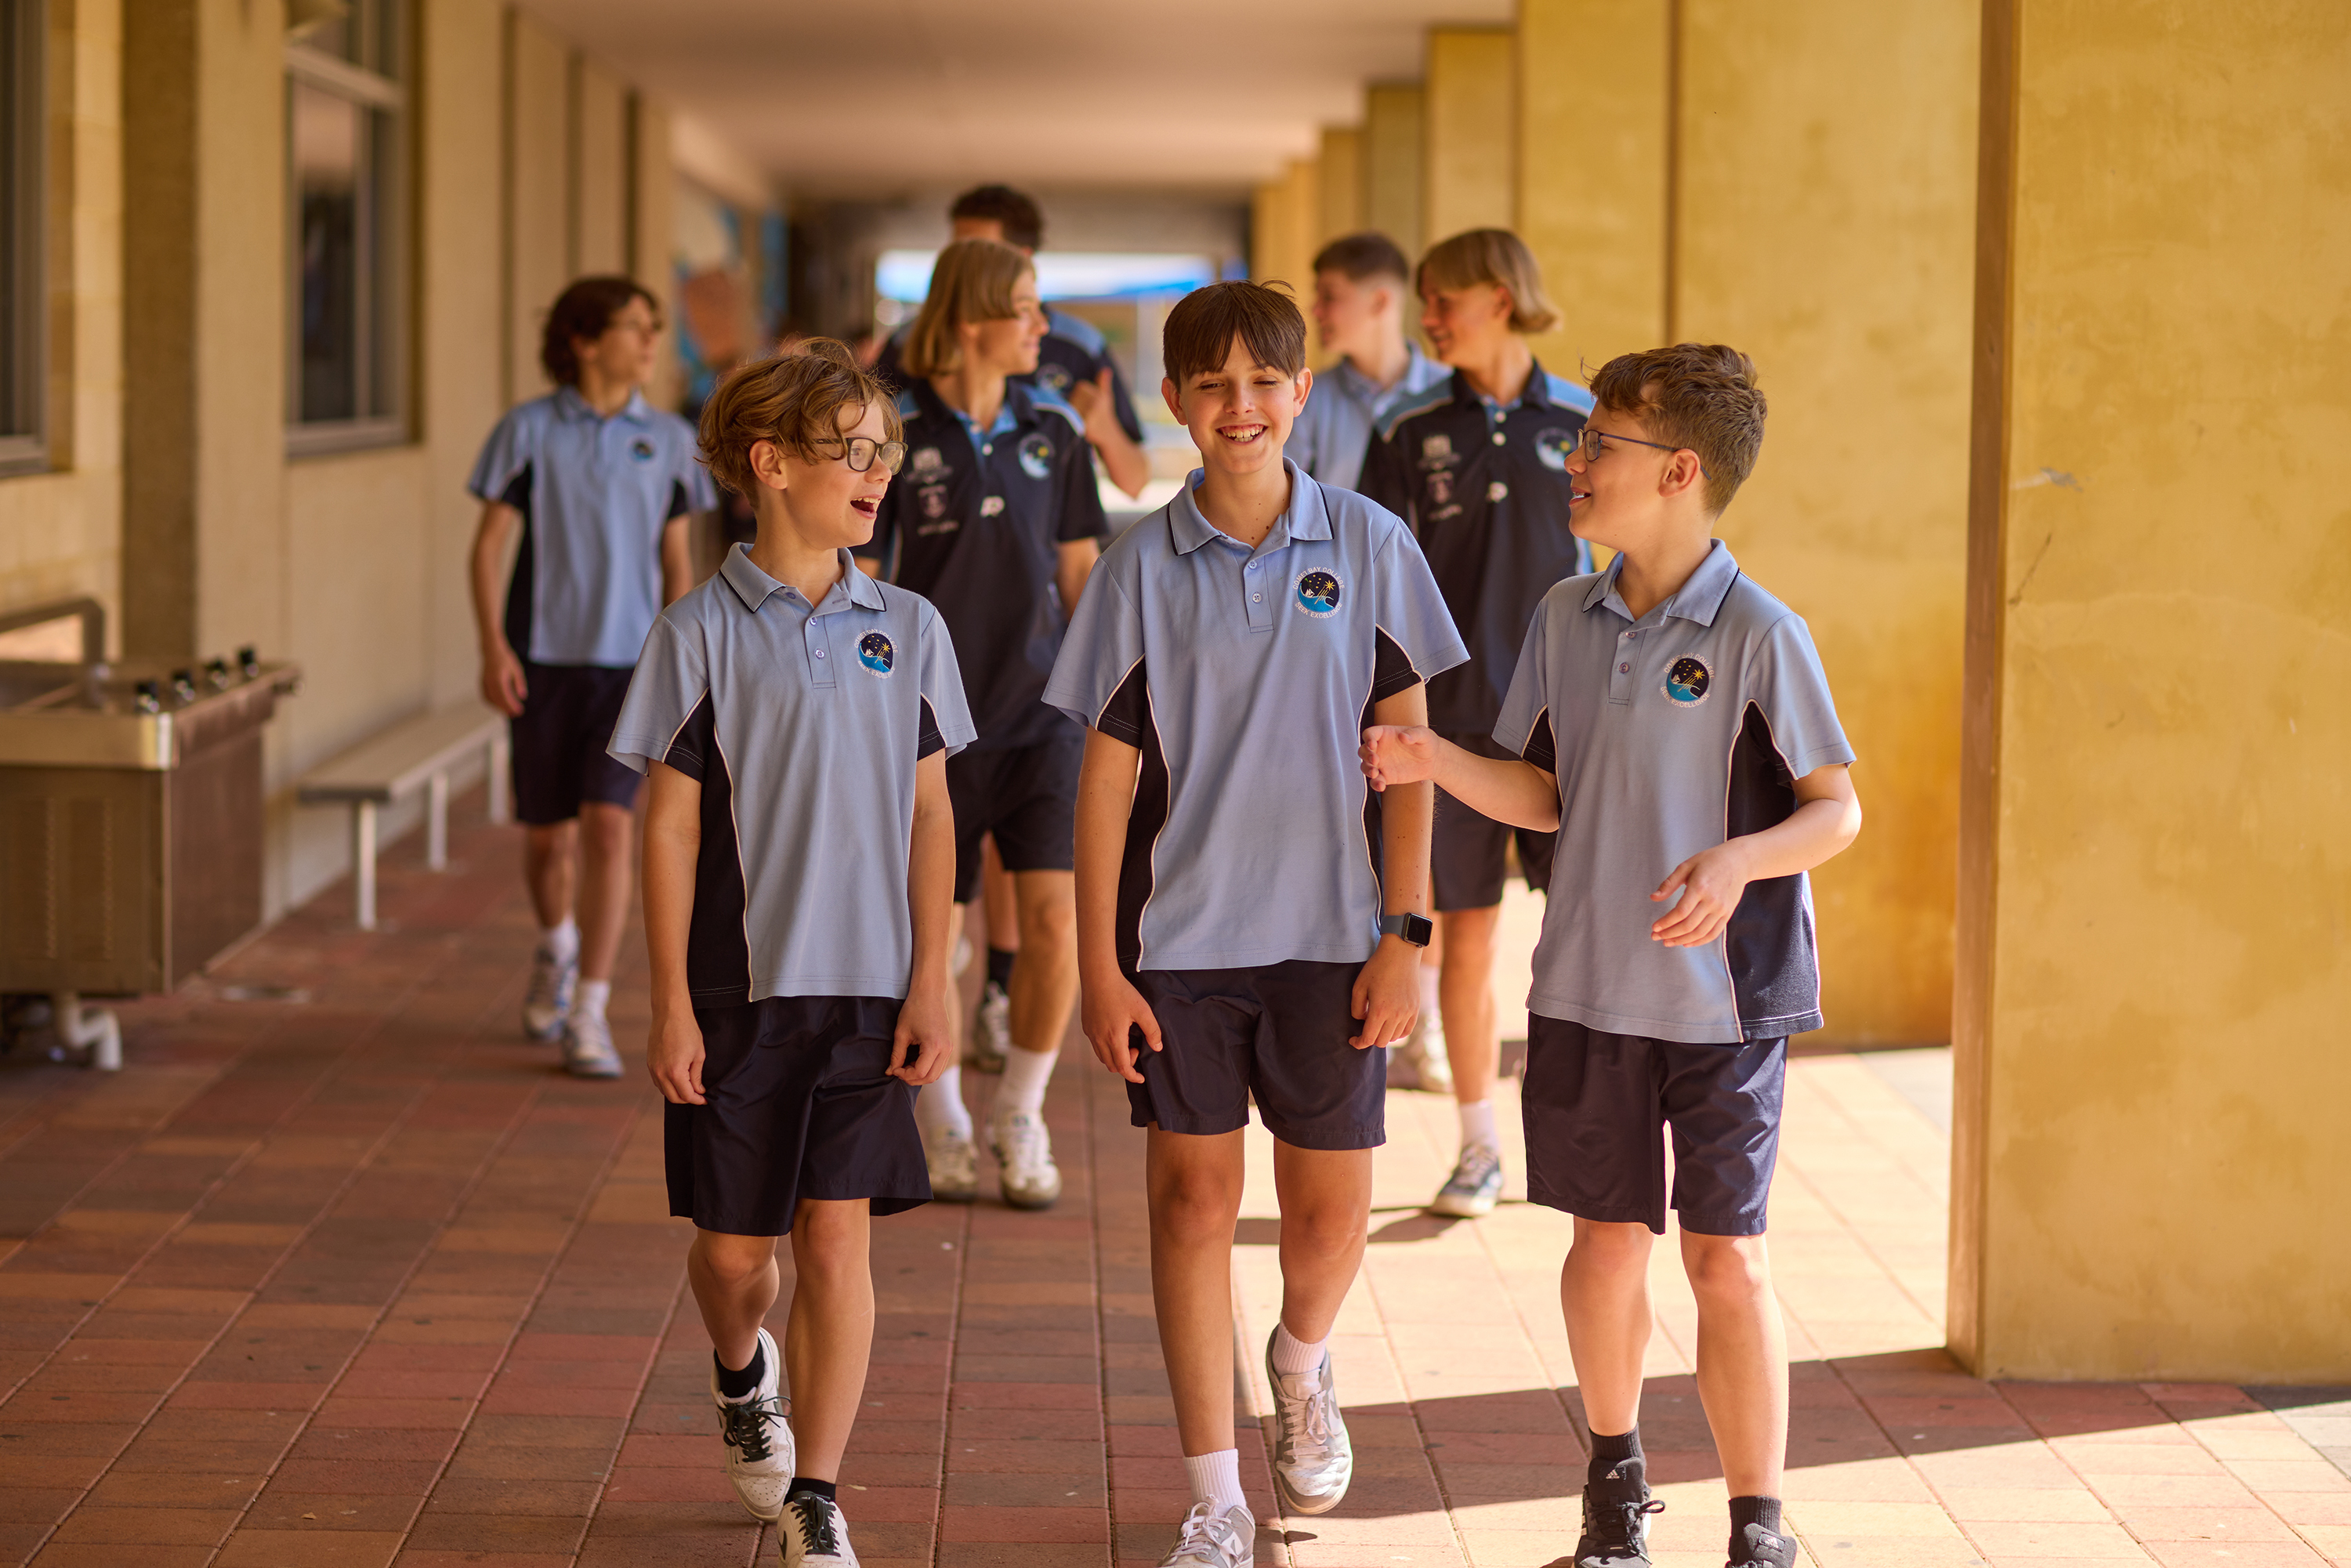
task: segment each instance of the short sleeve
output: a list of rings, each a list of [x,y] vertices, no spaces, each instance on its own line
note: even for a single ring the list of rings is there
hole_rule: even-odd
[[[535,454],[535,421],[528,414],[528,404],[510,409],[497,423],[480,453],[466,485],[469,494],[485,502],[503,500],[513,481],[531,465]]]
[[[664,615],[655,618],[637,664],[607,753],[639,773],[647,772],[653,760],[668,761],[673,748],[709,692],[707,670],[700,650]]]
[[[1820,767],[1848,764],[1855,759],[1834,709],[1825,674],[1802,618],[1790,613],[1768,629],[1751,665],[1747,698],[1760,706],[1771,728],[1772,741],[1793,779],[1801,779]]]
[[[933,605],[925,601],[918,626],[918,688],[939,743],[935,748],[953,754],[969,745],[977,736],[969,710],[963,680],[948,628]],[[928,742],[918,737],[918,752]]]
[[[1510,752],[1556,774],[1556,744],[1550,716],[1548,632],[1555,594],[1545,595],[1531,619],[1491,737]],[[1539,740],[1550,754],[1547,760],[1533,754]]]
[[[1095,569],[1072,614],[1041,700],[1090,728],[1100,728],[1102,716],[1129,674],[1144,658],[1142,619],[1113,567],[1107,563]]]
[[[1081,435],[1067,444],[1061,456],[1063,471],[1060,514],[1056,528],[1056,541],[1065,543],[1099,538],[1107,532],[1108,526],[1092,465],[1091,449]]]
[[[1422,681],[1468,662],[1470,657],[1416,540],[1400,525],[1394,528],[1374,558],[1373,592],[1376,623],[1400,649]]]

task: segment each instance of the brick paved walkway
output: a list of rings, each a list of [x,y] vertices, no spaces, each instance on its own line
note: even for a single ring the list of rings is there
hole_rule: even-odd
[[[13,1056],[0,1076],[0,1563],[145,1568],[413,1568],[752,1564],[775,1548],[729,1500],[705,1391],[706,1346],[682,1281],[683,1227],[664,1213],[658,1103],[641,1080],[580,1085],[514,1034],[529,930],[511,831],[479,826],[477,804],[455,837],[453,873],[429,876],[412,841],[386,856],[383,933],[358,935],[333,891],[183,995],[124,1008],[130,1066],[110,1078]],[[2341,1390],[1989,1385],[1962,1376],[1938,1348],[1946,1141],[1929,1119],[1857,1058],[1797,1062],[1772,1231],[1797,1366],[1790,1520],[1819,1565],[2351,1563],[2351,1407]],[[882,1309],[870,1394],[844,1477],[843,1505],[870,1568],[1108,1568],[1155,1560],[1185,1499],[1148,1295],[1139,1138],[1113,1081],[1071,1055],[1048,1105],[1069,1188],[1050,1215],[935,1206],[875,1226]],[[1351,1501],[1317,1520],[1273,1520],[1256,1427],[1240,1439],[1265,1528],[1259,1560],[1301,1568],[1540,1568],[1573,1546],[1580,1416],[1553,1292],[1565,1222],[1520,1202],[1470,1225],[1420,1215],[1452,1154],[1448,1105],[1397,1094],[1379,1171],[1374,1246],[1340,1323],[1337,1364],[1360,1461]],[[1722,1497],[1690,1379],[1691,1310],[1666,1245],[1658,1249],[1659,1324],[1644,1426],[1663,1496],[1660,1564],[1719,1564]],[[1238,1249],[1237,1327],[1255,1409],[1266,1408],[1258,1357],[1278,1295],[1270,1186],[1260,1145]],[[643,1036],[643,961],[628,959],[613,1003],[624,1051]]]

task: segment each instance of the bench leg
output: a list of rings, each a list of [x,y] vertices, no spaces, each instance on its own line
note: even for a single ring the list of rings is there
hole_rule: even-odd
[[[377,925],[377,813],[375,802],[363,800],[352,803],[351,837],[356,920],[359,929],[373,931]]]
[[[486,747],[486,784],[488,821],[493,823],[505,823],[510,820],[510,740],[507,731],[501,728]]]
[[[449,781],[446,772],[437,772],[430,776],[427,784],[427,860],[429,869],[437,872],[445,871],[447,863]]]

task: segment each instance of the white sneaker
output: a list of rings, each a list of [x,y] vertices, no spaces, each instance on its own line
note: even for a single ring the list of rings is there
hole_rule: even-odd
[[[1007,1206],[1021,1209],[1040,1209],[1050,1207],[1061,1196],[1063,1181],[1052,1156],[1049,1133],[1041,1117],[1027,1111],[992,1113],[988,1126],[991,1147],[1000,1166],[1000,1185]]]
[[[574,1076],[591,1079],[611,1079],[622,1076],[622,1063],[612,1040],[609,1021],[602,1016],[580,1014],[569,1018],[560,1028],[566,1070]]]
[[[925,1136],[925,1155],[934,1200],[967,1203],[976,1200],[977,1190],[976,1152],[972,1140],[951,1126],[940,1125]]]
[[[554,1042],[559,1036],[571,1010],[579,972],[578,956],[559,959],[542,945],[535,949],[530,982],[522,1009],[522,1025],[527,1037],[543,1042]]]
[[[858,1568],[858,1561],[849,1541],[845,1519],[836,1503],[804,1490],[789,1498],[784,1517],[777,1522],[782,1563],[789,1568]]]
[[[1484,1145],[1473,1144],[1463,1146],[1455,1168],[1429,1207],[1430,1213],[1455,1218],[1483,1218],[1496,1207],[1504,1180],[1500,1152]]]
[[[1007,1053],[1010,1048],[1008,992],[993,981],[985,982],[961,1064],[980,1071],[1000,1073],[1004,1069]]]
[[[1338,1506],[1352,1482],[1353,1462],[1351,1441],[1336,1396],[1332,1359],[1327,1348],[1318,1368],[1303,1374],[1283,1374],[1272,1364],[1274,1336],[1268,1337],[1266,1370],[1276,1404],[1277,1431],[1271,1467],[1282,1513],[1317,1515]]]
[[[726,1449],[726,1471],[738,1500],[755,1517],[768,1523],[781,1519],[796,1458],[792,1436],[784,1416],[786,1402],[778,1396],[780,1355],[774,1339],[763,1326],[757,1334],[764,1366],[761,1383],[750,1399],[732,1403],[720,1392],[715,1358],[711,1376],[711,1389]]]
[[[1158,1568],[1253,1568],[1256,1522],[1245,1505],[1219,1511],[1212,1500],[1194,1503],[1180,1524],[1178,1539],[1160,1561]]]
[[[1454,1089],[1441,1015],[1434,1009],[1423,1009],[1404,1042],[1389,1051],[1386,1076],[1386,1087],[1450,1094]]]

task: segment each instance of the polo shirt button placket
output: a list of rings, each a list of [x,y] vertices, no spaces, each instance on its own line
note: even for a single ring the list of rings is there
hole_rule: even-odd
[[[1270,629],[1272,613],[1265,602],[1262,589],[1264,559],[1251,559],[1245,567],[1245,577],[1250,587],[1250,598],[1248,617],[1252,631]]]
[[[826,618],[812,614],[809,621],[805,635],[810,655],[810,666],[811,685],[827,688],[835,685],[829,656],[829,638],[827,634]]]
[[[1632,678],[1635,664],[1636,631],[1628,629],[1620,635],[1620,654],[1611,678],[1610,701],[1614,704],[1630,704],[1632,694]]]

